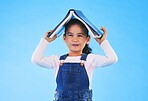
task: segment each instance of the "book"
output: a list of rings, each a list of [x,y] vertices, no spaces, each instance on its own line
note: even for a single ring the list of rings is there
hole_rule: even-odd
[[[82,12],[82,11],[74,9],[70,9],[63,20],[51,31],[53,32],[48,33],[48,36],[47,37],[51,38],[56,34],[58,36],[59,36],[63,33],[61,33],[64,29],[64,25],[70,21],[70,19],[77,19],[81,21],[86,27],[92,36],[92,37],[97,38],[101,38],[103,34],[103,32],[96,27],[86,18]]]

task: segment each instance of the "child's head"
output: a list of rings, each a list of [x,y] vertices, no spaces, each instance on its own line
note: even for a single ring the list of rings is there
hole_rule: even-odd
[[[90,40],[90,37],[88,33],[88,30],[84,24],[80,21],[76,19],[72,19],[65,25],[65,29],[64,40],[68,47],[70,52],[77,53],[81,53],[79,54],[84,53],[88,54],[91,53],[91,47],[90,49],[88,44]]]

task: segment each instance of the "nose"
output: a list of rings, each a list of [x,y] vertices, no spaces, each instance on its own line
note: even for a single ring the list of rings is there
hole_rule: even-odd
[[[78,38],[76,37],[74,37],[73,40],[73,42],[78,42]]]

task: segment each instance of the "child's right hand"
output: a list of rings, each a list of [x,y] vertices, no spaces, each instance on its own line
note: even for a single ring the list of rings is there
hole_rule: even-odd
[[[49,30],[49,31],[45,33],[44,38],[45,39],[49,42],[50,42],[54,41],[57,37],[55,34],[54,37],[51,38],[47,37],[48,33],[52,32],[52,30]]]

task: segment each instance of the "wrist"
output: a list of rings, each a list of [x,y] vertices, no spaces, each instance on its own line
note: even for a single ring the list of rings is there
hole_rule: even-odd
[[[44,37],[44,41],[45,40],[49,43],[50,43],[49,39],[46,37]]]

